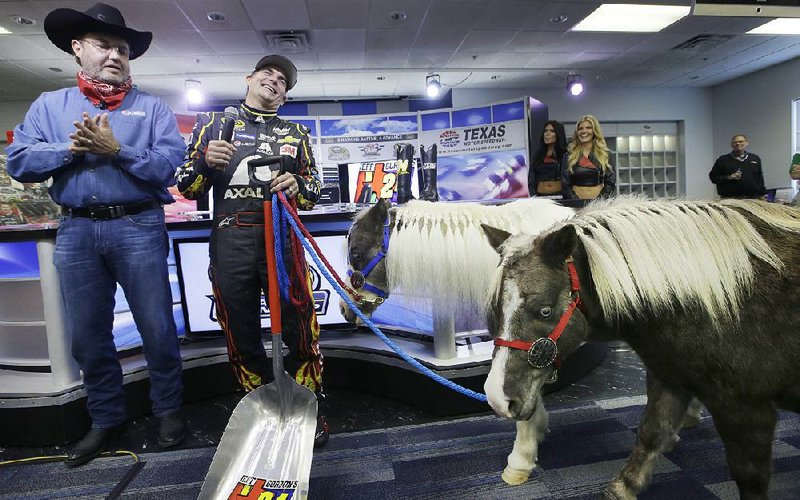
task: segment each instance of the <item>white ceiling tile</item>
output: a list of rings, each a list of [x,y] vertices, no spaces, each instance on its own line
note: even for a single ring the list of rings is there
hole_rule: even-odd
[[[273,31],[306,30],[310,29],[311,25],[305,2],[293,0],[269,0],[267,9],[264,0],[240,0],[250,17],[250,21],[256,30]]]
[[[363,68],[365,56],[364,52],[338,52],[319,56],[319,66],[321,69],[338,70],[347,70],[349,69],[358,70]]]
[[[397,51],[411,48],[415,40],[416,34],[405,30],[397,29],[371,29],[367,31],[366,51]]]
[[[408,63],[408,68],[434,69],[441,68],[445,66],[453,55],[453,51],[430,51],[412,50],[409,56]]]
[[[410,50],[401,50],[397,51],[385,50],[376,50],[372,51],[367,51],[365,57],[365,68],[405,68],[409,58]]]
[[[366,29],[315,29],[312,33],[312,43],[318,53],[341,52],[349,52],[364,51],[366,46]]]
[[[462,42],[466,33],[465,30],[427,29],[423,28],[418,35],[412,47],[416,50],[454,50],[458,48]]]
[[[53,45],[42,47],[38,41],[23,35],[0,35],[0,58],[7,60],[48,59],[52,59],[56,53],[65,54],[52,46]]]
[[[203,36],[208,44],[216,53],[221,55],[238,54],[263,54],[266,50],[266,41],[260,33],[250,30],[246,31],[207,31],[203,32]]]
[[[191,21],[196,28],[202,31],[225,31],[252,30],[253,28],[247,12],[238,0],[229,1],[219,0],[176,0],[180,8]],[[217,12],[222,13],[225,17],[225,21],[213,21],[208,19],[208,14],[212,12]]]
[[[431,0],[373,0],[370,2],[368,26],[372,29],[378,28],[387,29],[401,29],[417,31],[428,8]],[[406,14],[406,18],[402,20],[393,20],[389,15],[396,10]]]
[[[459,48],[459,51],[472,51],[476,53],[496,52],[502,50],[515,36],[514,32],[507,30],[470,30],[464,38]]]
[[[336,28],[340,29],[353,28],[366,28],[369,8],[369,0],[339,0],[335,1],[327,0],[307,0],[312,26],[314,29],[325,28]]]
[[[180,8],[172,0],[114,0],[114,6],[121,11],[128,27],[140,30],[149,31],[194,29],[195,28]]]
[[[174,31],[159,31],[153,32],[153,43],[167,55],[178,56],[189,56],[209,54],[215,53],[213,50],[198,32],[191,30],[176,30]]]
[[[488,5],[474,26],[479,29],[489,29],[504,30],[512,32],[516,31],[522,28],[528,21],[539,13],[546,3],[545,1],[525,0],[492,0]]]
[[[552,31],[563,32],[570,29],[599,7],[602,2],[596,2],[578,3],[559,1],[550,1],[524,24],[523,29],[541,31]],[[551,23],[550,20],[558,16],[566,16],[567,20],[562,23]]]
[[[483,12],[487,7],[487,3],[483,0],[432,0],[422,25],[422,30],[431,32],[437,30],[462,30],[465,34],[468,29],[472,28],[475,23],[479,21]]]

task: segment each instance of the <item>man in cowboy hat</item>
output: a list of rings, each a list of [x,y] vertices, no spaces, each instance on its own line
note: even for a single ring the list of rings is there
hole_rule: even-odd
[[[260,314],[262,290],[266,290],[266,270],[264,250],[263,193],[249,182],[247,162],[258,157],[282,155],[286,171],[271,181],[271,192],[281,191],[300,209],[311,210],[320,198],[320,186],[307,127],[277,117],[277,109],[286,102],[286,94],[297,83],[297,69],[290,60],[280,55],[266,55],[255,64],[253,72],[245,77],[248,93],[235,111],[199,114],[185,159],[177,173],[178,188],[185,197],[195,199],[204,196],[213,186],[214,200],[214,223],[212,227],[209,270],[220,324],[228,340],[228,353],[236,377],[245,390],[252,390],[272,380],[272,372],[262,342]],[[295,381],[322,395],[322,356],[318,346],[319,333],[307,265],[304,260],[302,246],[293,240],[285,243],[285,266],[290,275],[290,303],[282,302],[283,338],[290,351],[284,364]],[[328,441],[328,425],[321,415],[317,423],[315,446],[322,446]],[[226,120],[236,120],[232,137],[221,137]]]
[[[67,332],[72,338],[72,353],[82,371],[92,425],[88,433],[67,452],[67,466],[84,464],[101,453],[127,420],[122,370],[118,360],[112,332],[116,284],[121,284],[141,338],[150,376],[152,410],[158,421],[158,444],[164,448],[180,443],[186,435],[180,411],[182,400],[182,369],[167,268],[168,242],[162,205],[174,202],[166,188],[174,183],[174,173],[183,156],[184,146],[173,113],[163,101],[132,86],[128,61],[142,55],[149,46],[153,34],[129,29],[118,9],[99,2],[84,12],[61,8],[49,13],[44,22],[45,33],[56,46],[73,55],[80,66],[78,86],[42,94],[31,106],[23,123],[15,128],[13,143],[7,147],[9,174],[22,182],[41,182],[52,178],[51,198],[62,207],[63,218],[57,234],[54,262],[60,280]]]

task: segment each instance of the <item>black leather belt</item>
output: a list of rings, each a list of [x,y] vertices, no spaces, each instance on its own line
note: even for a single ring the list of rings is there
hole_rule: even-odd
[[[144,202],[123,205],[109,206],[96,206],[73,208],[63,207],[63,213],[68,216],[73,217],[81,217],[90,218],[94,220],[103,220],[119,218],[125,216],[138,214],[144,211],[160,207],[162,204],[156,201],[148,201]]]

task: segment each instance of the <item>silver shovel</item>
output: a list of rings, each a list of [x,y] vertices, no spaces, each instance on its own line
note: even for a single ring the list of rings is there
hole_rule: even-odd
[[[275,256],[269,182],[256,178],[256,168],[281,163],[280,155],[248,161],[248,167],[251,185],[261,186],[264,196],[265,245],[267,258],[270,322],[272,337],[272,357],[274,382],[261,386],[249,393],[238,403],[231,416],[215,454],[199,495],[200,499],[250,499],[269,498],[277,500],[307,499],[317,415],[317,398],[311,390],[298,384],[283,368],[280,297]]]

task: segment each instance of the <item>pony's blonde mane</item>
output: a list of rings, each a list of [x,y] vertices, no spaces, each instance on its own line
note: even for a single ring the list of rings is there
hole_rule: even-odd
[[[530,198],[499,205],[482,205],[478,203],[434,203],[417,200],[392,209],[394,225],[386,258],[390,290],[401,289],[405,298],[410,300],[432,298],[436,309],[458,313],[483,315],[484,300],[491,276],[500,258],[482,232],[481,223],[513,233],[537,234],[557,222],[571,217],[575,212],[550,200]]]
[[[742,299],[753,288],[754,272],[751,257],[761,260],[781,272],[784,265],[746,217],[737,208],[778,229],[800,233],[800,212],[791,208],[751,200],[693,201],[646,201],[635,196],[592,202],[574,218],[550,230],[555,231],[566,225],[573,226],[585,249],[600,304],[608,319],[634,318],[646,311],[653,315],[673,311],[677,305],[706,312],[716,329],[725,321],[737,321]]]

